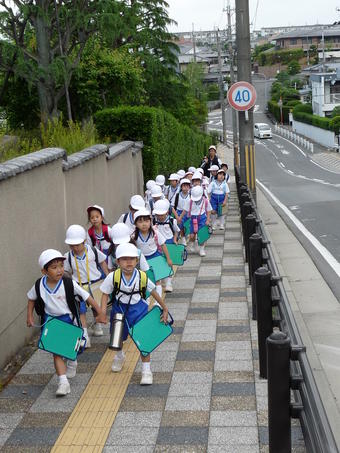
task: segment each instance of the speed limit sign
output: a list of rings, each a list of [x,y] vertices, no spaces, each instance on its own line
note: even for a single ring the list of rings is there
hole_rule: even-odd
[[[248,110],[254,106],[256,101],[256,91],[253,85],[245,81],[240,81],[233,84],[228,91],[227,96],[228,101],[232,108],[239,111],[244,111]]]

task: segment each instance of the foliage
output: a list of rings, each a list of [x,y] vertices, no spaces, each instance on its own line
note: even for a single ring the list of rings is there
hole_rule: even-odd
[[[143,103],[145,100],[145,95],[143,69],[138,58],[130,53],[124,48],[114,50],[101,46],[98,40],[91,40],[87,46],[80,64],[75,73],[70,89],[73,106],[73,111],[76,118],[87,118],[100,109],[108,107],[113,107],[124,104],[131,105]]]
[[[281,113],[280,108],[277,102],[273,100],[272,100],[268,102],[268,109],[274,116],[278,122],[281,122]],[[288,123],[289,119],[289,117],[290,107],[288,106],[283,105],[282,108],[283,123]]]
[[[330,121],[330,126],[332,130],[338,134],[340,133],[340,116],[334,116]]]
[[[297,74],[301,71],[301,67],[298,61],[296,60],[292,60],[288,65],[288,73],[291,75],[295,75]]]
[[[308,113],[301,111],[299,111],[299,109],[294,108],[293,112],[294,120],[298,121],[318,127],[327,130],[333,130],[332,123],[331,124],[332,119],[326,117],[322,117],[317,115],[313,115],[312,113]]]
[[[220,92],[219,87],[217,83],[209,84],[209,85],[207,89],[208,95],[208,100],[211,101],[215,101],[220,99]]]
[[[145,180],[154,178],[158,173],[167,174],[178,168],[185,168],[190,165],[199,165],[203,156],[211,142],[211,137],[195,131],[186,126],[181,125],[172,115],[160,109],[149,107],[120,107],[112,109],[105,109],[96,113],[95,122],[100,136],[109,137],[111,141],[129,140],[138,141],[143,141],[144,145],[143,152],[143,168]]]
[[[331,117],[333,118],[337,116],[340,116],[340,106],[336,106],[331,113]]]
[[[286,65],[295,60],[298,60],[304,57],[304,53],[303,49],[291,49],[289,50],[280,50],[273,52],[262,52],[258,54],[257,58],[259,62],[262,66],[267,65],[272,65],[280,63]]]
[[[306,113],[313,114],[312,104],[307,104],[299,103],[294,107],[293,114],[301,112]]]
[[[259,55],[263,52],[274,47],[275,47],[275,45],[271,43],[268,42],[261,45],[256,45],[253,52],[253,57],[255,61]]]
[[[38,130],[35,130],[28,133],[21,129],[22,130],[14,131],[12,133],[11,138],[7,144],[0,144],[0,162],[3,162],[13,158],[27,154],[41,149],[41,143]],[[0,132],[0,143],[4,136],[4,132]]]

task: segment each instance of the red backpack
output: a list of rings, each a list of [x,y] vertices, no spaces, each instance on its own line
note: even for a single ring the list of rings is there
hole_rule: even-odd
[[[105,241],[110,242],[108,243],[112,244],[112,241],[110,237],[109,236],[108,229],[108,225],[106,224],[102,224],[102,231]],[[88,231],[88,234],[91,240],[93,246],[97,246],[96,245],[97,240],[95,234],[95,230],[93,226],[91,226]]]

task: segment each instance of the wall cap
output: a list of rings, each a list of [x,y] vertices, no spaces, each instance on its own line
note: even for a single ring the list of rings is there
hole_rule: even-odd
[[[59,148],[46,148],[26,155],[20,156],[4,162],[0,164],[0,181],[7,179],[16,175],[32,169],[39,166],[44,165],[55,160],[63,158],[64,160],[66,157],[66,150]]]
[[[63,170],[66,171],[70,169],[80,165],[85,162],[94,158],[108,151],[107,145],[101,144],[96,144],[81,151],[67,156],[67,160],[63,161]]]

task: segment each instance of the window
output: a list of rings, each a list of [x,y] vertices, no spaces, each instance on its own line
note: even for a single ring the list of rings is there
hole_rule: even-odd
[[[297,39],[295,38],[291,38],[290,41],[291,46],[292,45],[296,45],[297,43]]]

